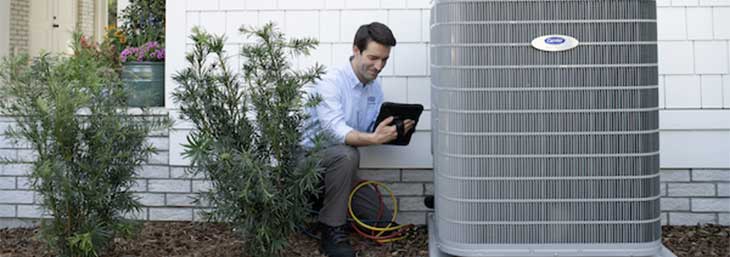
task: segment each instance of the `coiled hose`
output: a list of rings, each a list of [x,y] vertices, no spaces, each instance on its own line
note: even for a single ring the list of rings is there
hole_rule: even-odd
[[[352,220],[351,224],[354,230],[360,235],[381,244],[392,242],[405,238],[405,231],[412,227],[412,224],[406,224],[393,226],[397,218],[398,210],[397,201],[393,192],[390,188],[383,183],[375,181],[366,180],[362,180],[354,187],[349,196],[348,205],[348,214]],[[388,192],[393,203],[393,214],[391,219],[387,226],[383,227],[380,227],[369,225],[359,219],[354,213],[352,206],[353,199],[357,191],[367,185],[373,185],[378,196],[379,204],[378,212],[376,220],[381,220],[384,208],[384,203],[380,192],[379,187],[383,188]],[[370,230],[369,234],[363,231],[361,227],[365,229]]]

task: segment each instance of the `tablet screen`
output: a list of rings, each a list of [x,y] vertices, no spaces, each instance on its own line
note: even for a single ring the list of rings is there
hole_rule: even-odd
[[[373,130],[384,120],[391,116],[394,116],[394,121],[390,125],[396,125],[399,130],[399,134],[396,139],[385,144],[396,145],[408,145],[417,124],[420,116],[423,110],[423,106],[420,104],[404,104],[388,102],[384,102],[381,107]],[[402,124],[407,118],[415,121],[414,128],[407,132],[403,131]]]

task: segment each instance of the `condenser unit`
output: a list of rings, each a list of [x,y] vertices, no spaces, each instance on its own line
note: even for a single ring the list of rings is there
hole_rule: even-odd
[[[656,22],[656,5],[654,0],[435,0],[431,11],[432,141],[433,145],[435,210],[429,221],[431,256],[455,255],[462,256],[674,256],[661,245]]]

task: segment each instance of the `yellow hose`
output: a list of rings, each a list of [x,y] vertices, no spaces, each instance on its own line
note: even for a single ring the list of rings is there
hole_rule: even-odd
[[[358,184],[351,192],[349,196],[348,205],[348,209],[349,213],[356,224],[360,226],[368,229],[372,231],[378,231],[377,236],[381,236],[384,232],[391,231],[395,231],[410,225],[400,225],[392,227],[389,223],[386,227],[377,227],[366,224],[359,219],[354,213],[352,206],[353,197],[358,190],[367,185],[371,185],[371,184],[385,188],[388,192],[393,203],[393,213],[391,221],[391,224],[396,221],[397,216],[398,212],[398,208],[397,201],[393,192],[390,188],[383,183],[375,181],[365,181]],[[400,237],[385,239],[376,239],[376,241],[380,243],[384,243],[396,241],[404,238],[405,236]]]

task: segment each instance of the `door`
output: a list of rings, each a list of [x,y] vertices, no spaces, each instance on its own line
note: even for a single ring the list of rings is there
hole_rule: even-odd
[[[75,27],[76,7],[76,0],[33,0],[30,6],[30,18],[29,22],[30,32],[30,54],[37,55],[42,52],[48,52],[61,53],[70,51],[70,45],[73,31]]]
[[[54,28],[52,27],[54,14],[52,6],[53,0],[38,0],[31,2],[30,7],[29,26],[30,54],[34,56],[38,55],[42,51],[47,52],[52,50],[51,44],[52,34]]]
[[[69,52],[71,48],[70,47],[73,37],[73,33],[76,26],[76,17],[78,17],[78,5],[76,0],[52,0],[55,5],[56,19],[53,21],[59,26],[56,28],[54,27],[52,36],[53,48],[53,52]]]

